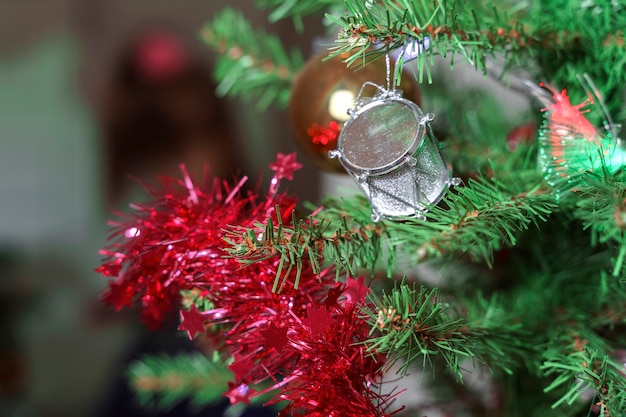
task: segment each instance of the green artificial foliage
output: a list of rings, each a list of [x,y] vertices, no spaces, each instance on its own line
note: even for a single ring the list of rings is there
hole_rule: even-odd
[[[624,277],[624,258],[626,254],[626,234],[624,233],[626,216],[626,178],[622,170],[619,175],[611,176],[589,174],[585,176],[585,181],[576,191],[577,195],[573,216],[581,221],[584,228],[591,232],[591,245],[607,245],[613,249],[615,254],[612,260],[613,268],[612,275],[616,277]]]
[[[329,197],[289,227],[275,220],[262,220],[264,233],[234,226],[227,231],[228,256],[239,258],[242,266],[272,257],[281,258],[273,291],[284,289],[284,277],[295,268],[299,276],[306,258],[316,274],[329,264],[335,266],[338,281],[362,273],[376,282],[369,307],[361,311],[372,327],[368,348],[387,353],[403,374],[417,368],[434,376],[421,387],[436,398],[434,406],[407,410],[401,415],[424,416],[431,407],[455,415],[512,417],[579,416],[626,416],[626,369],[619,355],[626,347],[626,173],[622,167],[582,172],[564,190],[547,183],[537,163],[536,134],[513,150],[507,148],[507,134],[518,122],[532,120],[539,126],[543,117],[538,105],[512,122],[503,115],[500,106],[482,95],[475,85],[429,97],[447,118],[440,137],[444,154],[463,184],[448,191],[441,202],[419,218],[373,222],[366,197]],[[452,75],[460,58],[484,74],[495,60],[502,63],[501,81],[520,69],[533,84],[544,80],[559,89],[566,88],[573,104],[581,103],[588,94],[578,81],[582,73],[593,79],[610,115],[618,122],[626,120],[626,2],[622,0],[477,1],[451,0],[324,0],[262,0],[257,5],[270,11],[270,21],[293,17],[297,28],[303,28],[306,16],[325,16],[338,36],[328,55],[347,54],[346,65],[362,66],[414,41],[426,46],[423,53],[411,65],[419,82],[439,83],[434,64],[444,57]],[[304,61],[297,51],[287,54],[276,37],[253,29],[240,13],[228,9],[208,23],[201,32],[202,39],[221,54],[216,67],[219,93],[241,95],[256,100],[260,109],[272,103],[283,108],[288,101],[292,79]],[[131,377],[144,399],[154,394],[169,405],[186,394],[203,403],[213,398],[207,394],[224,375],[224,365],[195,357],[177,360],[149,359],[132,367]],[[468,369],[487,369],[500,405],[489,410],[471,408],[466,384]],[[190,382],[175,387],[167,385],[169,371]],[[608,121],[597,111],[588,115],[594,127]],[[144,379],[154,380],[156,389],[144,390]],[[426,280],[423,267],[435,273],[436,280]],[[457,405],[445,401],[451,396],[459,400]]]
[[[200,32],[200,39],[217,50],[219,54],[215,67],[215,76],[219,82],[217,89],[219,95],[236,95],[243,94],[247,98],[254,97],[258,108],[262,109],[273,103],[283,106],[288,102],[292,81],[297,70],[303,66],[303,59],[299,51],[295,49],[290,52],[286,51],[277,37],[252,28],[247,20],[238,12],[232,9],[225,9],[215,16],[212,22],[207,23]]]
[[[468,181],[466,185],[445,196],[442,205],[434,207],[425,214],[427,220],[408,218],[401,222],[385,221],[374,223],[371,218],[371,210],[364,197],[359,196],[348,199],[327,199],[324,203],[325,210],[313,221],[296,221],[293,229],[267,221],[263,236],[257,236],[254,230],[243,231],[233,229],[227,241],[231,244],[230,255],[240,258],[244,263],[258,261],[271,256],[282,256],[286,269],[293,265],[301,270],[301,259],[305,258],[313,264],[315,273],[323,268],[323,261],[336,266],[338,276],[342,273],[353,275],[364,269],[375,271],[384,254],[387,274],[392,276],[396,248],[401,248],[401,252],[412,257],[416,263],[429,258],[454,255],[458,251],[476,260],[492,264],[494,251],[503,247],[515,245],[519,235],[530,227],[545,221],[557,206],[553,195],[541,184],[539,175],[535,169],[519,170],[517,177],[512,177],[506,182],[492,178]],[[280,279],[282,270],[278,270],[277,283]]]
[[[519,320],[517,316],[508,316],[496,296],[489,300],[479,297],[477,305],[471,314],[466,314],[466,319],[457,313],[446,311],[451,309],[450,305],[440,301],[437,289],[418,288],[404,283],[396,287],[389,295],[384,293],[381,299],[373,296],[375,309],[369,312],[372,328],[372,332],[376,334],[369,342],[372,349],[392,353],[390,364],[402,358],[404,371],[416,360],[423,367],[432,366],[430,356],[440,356],[450,371],[462,380],[462,360],[475,358],[508,373],[523,365],[525,359],[530,360],[535,352],[527,346],[534,345],[536,349],[540,346],[539,341]]]
[[[461,56],[481,71],[485,71],[487,58],[496,54],[505,62],[505,69],[522,66],[531,60],[536,60],[538,68],[533,75],[550,81],[562,89],[577,85],[577,76],[586,71],[594,80],[601,80],[600,91],[609,103],[609,111],[622,120],[624,115],[623,104],[624,82],[626,75],[626,52],[623,29],[626,25],[626,5],[620,1],[603,0],[595,1],[564,0],[512,2],[508,1],[494,1],[490,2],[455,0],[442,1],[416,0],[389,0],[367,3],[357,0],[347,0],[346,4],[347,14],[335,21],[344,28],[337,42],[337,53],[350,52],[349,63],[377,57],[391,49],[404,46],[413,39],[421,41],[428,37],[431,48],[416,59],[421,81],[425,72],[430,82],[429,64],[433,54],[452,55],[450,60],[453,65],[456,54]],[[374,43],[382,43],[384,47],[376,51],[367,50]],[[585,95],[573,94],[574,100],[580,100]]]
[[[300,31],[304,29],[304,25],[302,18],[311,14],[320,13],[343,9],[343,1],[335,0],[326,0],[306,1],[292,0],[288,1],[280,0],[257,0],[257,4],[260,8],[272,10],[267,20],[274,22],[288,17],[292,18],[296,28]]]
[[[227,383],[232,376],[222,359],[215,354],[211,359],[199,353],[181,354],[175,356],[145,356],[131,365],[128,372],[131,385],[137,394],[139,402],[145,407],[157,410],[165,410],[170,409],[186,399],[190,399],[193,407],[198,410],[223,398],[222,394],[227,388]]]

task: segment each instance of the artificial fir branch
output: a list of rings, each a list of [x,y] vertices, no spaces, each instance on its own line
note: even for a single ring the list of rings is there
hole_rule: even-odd
[[[604,272],[610,265],[611,252],[588,244],[589,235],[580,228],[579,222],[564,222],[561,218],[547,223],[542,231],[529,233],[520,244],[520,251],[513,253],[514,259],[508,266],[509,280],[513,280],[515,285],[507,295],[507,313],[519,316],[526,329],[542,338],[535,358],[527,361],[530,370],[542,379],[542,384],[549,395],[544,400],[551,399],[553,407],[567,407],[574,402],[584,405],[587,398],[597,390],[597,395],[602,396],[604,387],[623,386],[623,373],[620,380],[617,363],[612,346],[621,347],[626,341],[620,329],[625,325],[626,288],[615,278]],[[604,416],[623,415],[623,404],[618,407],[617,403],[612,403],[613,412]],[[598,378],[598,383],[593,382],[589,372],[607,375],[607,379]],[[605,361],[599,368],[590,371],[584,364],[599,362]]]
[[[349,65],[361,61],[367,62],[386,53],[392,49],[405,47],[408,43],[416,41],[422,44],[427,51],[416,58],[420,83],[426,74],[429,83],[432,82],[429,65],[435,52],[444,56],[452,54],[452,65],[455,55],[459,54],[479,70],[486,71],[486,57],[495,51],[505,52],[515,59],[518,57],[510,52],[524,47],[535,41],[520,24],[510,23],[506,16],[501,16],[496,12],[489,14],[481,14],[479,22],[477,13],[467,13],[468,6],[466,1],[457,0],[443,1],[419,1],[405,0],[397,1],[387,0],[365,4],[356,0],[346,1],[347,15],[334,21],[343,28],[333,53],[351,55],[346,61]],[[399,63],[403,63],[403,57],[399,57]]]
[[[429,49],[416,58],[420,82],[425,77],[431,82],[430,66],[434,54],[452,55],[450,63],[454,66],[454,57],[459,54],[478,70],[485,72],[487,56],[495,56],[504,61],[505,71],[518,64],[528,70],[525,57],[536,59],[542,71],[532,75],[549,80],[559,86],[577,85],[577,76],[587,71],[592,79],[602,80],[599,93],[606,98],[609,111],[620,118],[624,117],[623,97],[619,93],[623,88],[626,71],[626,51],[623,29],[626,25],[626,6],[621,2],[606,0],[584,4],[577,0],[558,0],[547,2],[524,2],[515,7],[508,1],[489,2],[456,0],[441,1],[413,0],[389,0],[367,3],[357,0],[347,0],[346,13],[342,18],[333,18],[334,22],[342,28],[333,54],[348,54],[347,64],[364,64],[396,48],[402,48],[416,41]],[[402,74],[399,70],[396,75],[399,80]]]
[[[343,1],[339,0],[301,0],[295,1],[273,0],[256,0],[259,7],[272,10],[269,16],[269,21],[274,22],[289,17],[293,19],[295,25],[298,30],[302,30],[304,27],[302,20],[303,17],[311,14],[318,13],[323,11],[327,12],[337,9],[343,9]]]
[[[540,345],[537,336],[527,329],[517,316],[507,314],[496,296],[489,300],[483,298],[469,320],[453,312],[450,305],[440,300],[438,290],[403,283],[388,294],[384,293],[380,299],[372,295],[375,307],[368,312],[370,324],[374,335],[367,343],[371,349],[389,353],[391,365],[398,360],[404,360],[400,369],[404,371],[417,360],[421,360],[421,366],[432,365],[432,357],[439,357],[446,363],[448,370],[462,380],[461,362],[466,359],[477,359],[493,368],[499,368],[510,374],[536,355]]]
[[[577,196],[574,214],[577,218],[583,221],[583,226],[591,230],[592,234],[592,244],[608,244],[615,247],[615,255],[613,263],[613,276],[621,275],[624,279],[624,267],[626,252],[626,180],[624,171],[612,175],[603,169],[598,173],[588,173],[580,178],[580,185],[574,190]]]
[[[515,6],[504,0],[489,3],[457,0],[440,1],[412,0],[369,2],[350,0],[344,3],[335,0],[313,1],[264,0],[259,3],[261,7],[272,9],[271,20],[293,16],[297,25],[301,25],[301,17],[325,9],[329,19],[342,28],[332,55],[348,53],[348,64],[364,64],[393,50],[414,42],[420,43],[427,50],[416,58],[420,82],[426,77],[431,82],[431,66],[435,54],[451,55],[450,65],[454,65],[455,56],[460,55],[479,70],[485,72],[487,58],[493,56],[502,61],[505,72],[512,67],[519,66],[529,69],[528,58],[535,60],[541,69],[532,74],[534,81],[547,80],[560,88],[577,84],[577,76],[588,72],[592,79],[603,81],[599,85],[601,95],[606,98],[609,111],[620,121],[626,114],[623,98],[624,79],[626,72],[626,49],[623,29],[626,25],[626,6],[618,2],[606,0],[581,4],[579,0],[556,0],[548,2],[525,2]],[[220,54],[215,74],[219,82],[218,93],[258,97],[260,109],[272,102],[283,108],[288,100],[293,76],[304,63],[297,50],[287,54],[276,37],[252,29],[242,15],[227,9],[207,24],[200,36]],[[397,81],[401,79],[401,65],[397,65]],[[582,95],[573,99],[585,99]]]
[[[381,256],[381,238],[383,231],[381,226],[370,224],[349,222],[345,218],[335,221],[315,220],[311,217],[307,220],[293,221],[294,227],[286,227],[279,223],[276,227],[272,219],[268,219],[260,238],[257,230],[234,228],[228,231],[225,240],[230,246],[228,255],[238,258],[244,263],[251,263],[261,261],[273,256],[281,256],[281,265],[296,266],[298,274],[301,270],[303,257],[309,261],[314,273],[320,273],[325,262],[334,262],[337,277],[344,274],[355,275],[362,269],[373,270]],[[278,269],[275,287],[276,289],[282,274],[282,269]],[[394,264],[392,256],[390,264]],[[341,254],[350,254],[345,257]],[[298,280],[295,284],[297,289]]]
[[[431,258],[461,252],[491,264],[493,251],[502,247],[515,245],[519,234],[530,226],[546,220],[556,205],[553,195],[540,185],[525,191],[515,190],[520,185],[508,187],[493,178],[487,178],[480,181],[470,180],[468,185],[444,197],[444,207],[436,207],[426,214],[427,220],[408,218],[400,222],[389,221],[372,223],[370,208],[361,196],[339,200],[327,200],[327,207],[307,222],[294,222],[295,227],[290,228],[267,221],[263,234],[259,237],[258,229],[231,229],[226,236],[230,256],[237,257],[244,263],[257,262],[273,256],[281,256],[282,264],[291,265],[300,270],[303,258],[310,260],[316,272],[320,271],[324,262],[336,265],[337,277],[343,273],[354,274],[363,269],[374,271],[385,254],[387,275],[391,276],[395,263],[396,249],[413,256],[415,263]],[[276,279],[278,284],[282,273],[279,269]]]
[[[622,1],[601,0],[589,2],[576,0],[555,0],[548,2],[535,2],[523,12],[520,18],[537,29],[537,36],[548,37],[557,32],[566,32],[575,36],[575,41],[567,48],[548,48],[538,45],[535,49],[537,62],[542,69],[544,79],[562,88],[577,85],[577,77],[586,72],[596,82],[601,96],[605,99],[609,114],[621,121],[626,115],[624,108],[624,82],[626,75],[626,48],[623,40],[626,23],[626,4]],[[585,93],[572,94],[572,98],[576,103],[585,99]],[[603,120],[593,120],[599,124]]]
[[[181,401],[189,399],[191,404],[199,409],[203,406],[219,401],[227,387],[227,382],[233,377],[221,358],[217,356],[211,358],[199,353],[174,356],[146,356],[130,365],[129,372],[130,384],[136,392],[141,403],[145,405],[152,403],[156,409],[162,410],[172,408]]]
[[[553,196],[539,183],[534,187],[526,191],[517,191],[494,178],[479,181],[470,179],[467,186],[458,189],[455,194],[450,193],[444,200],[446,206],[436,207],[425,215],[431,221],[419,223],[419,220],[409,220],[403,223],[395,223],[389,226],[389,233],[393,236],[392,244],[406,248],[414,248],[418,258],[440,256],[457,252],[462,252],[477,260],[483,259],[491,266],[493,251],[505,246],[514,246],[520,233],[533,224],[545,221],[556,207]]]
[[[545,349],[541,369],[545,376],[552,378],[551,384],[544,389],[545,393],[561,389],[562,395],[552,406],[556,407],[562,404],[570,405],[586,393],[595,392],[595,412],[604,417],[620,416],[626,405],[626,376],[624,372],[624,365],[611,355],[614,349],[607,345],[605,341],[592,331],[583,327],[577,329],[571,327],[565,332],[560,332]]]
[[[254,97],[260,110],[272,103],[282,106],[287,104],[291,90],[291,83],[296,73],[303,65],[303,59],[299,50],[294,49],[289,53],[284,49],[279,38],[259,30],[254,30],[242,14],[231,9],[225,9],[214,17],[213,21],[206,24],[200,32],[201,39],[217,51],[218,59],[215,65],[214,74],[219,82],[216,92],[221,95],[242,95],[246,98]]]
[[[494,371],[499,369],[509,374],[523,373],[525,369],[538,376],[547,394],[545,407],[569,407],[575,401],[583,405],[582,395],[598,395],[598,407],[614,410],[605,417],[621,415],[625,377],[616,349],[609,347],[606,341],[612,339],[614,346],[623,346],[626,338],[614,329],[625,326],[626,290],[615,279],[597,272],[607,263],[606,253],[594,253],[591,247],[573,260],[565,251],[553,263],[542,258],[540,253],[552,245],[552,238],[539,242],[535,250],[539,256],[519,253],[521,267],[509,266],[520,276],[508,278],[527,281],[527,285],[517,285],[510,291],[497,292],[487,298],[478,292],[469,297],[443,297],[438,290],[403,283],[378,299],[372,295],[375,307],[367,312],[374,337],[368,341],[371,347],[388,353],[393,360],[404,360],[403,370],[415,362],[421,362],[422,367],[436,360],[445,364],[448,370],[460,379],[463,360],[478,360]],[[586,365],[596,363],[596,368],[590,370]],[[527,238],[536,241],[535,232]],[[558,227],[547,232],[558,232]],[[574,247],[581,241],[577,238]]]
[[[388,364],[392,365],[401,359],[405,359],[400,370],[405,372],[414,360],[421,358],[424,366],[430,364],[430,355],[439,355],[444,358],[451,372],[461,378],[460,360],[474,355],[473,354],[462,331],[463,320],[445,313],[449,306],[439,301],[437,289],[416,288],[403,283],[388,295],[384,293],[381,299],[371,295],[375,307],[367,312],[368,320],[374,334],[367,342],[370,350],[390,353]]]

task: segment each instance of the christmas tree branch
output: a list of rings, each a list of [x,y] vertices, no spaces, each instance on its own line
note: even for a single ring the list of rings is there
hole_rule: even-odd
[[[484,9],[482,13],[468,12],[466,2],[461,0],[439,1],[386,0],[366,4],[356,0],[348,0],[346,4],[348,15],[334,21],[343,28],[332,54],[347,53],[351,55],[346,61],[349,65],[359,61],[368,62],[396,48],[405,48],[409,43],[416,42],[426,50],[416,58],[420,83],[426,74],[428,82],[432,82],[428,62],[432,60],[434,52],[446,56],[452,53],[452,65],[456,54],[460,55],[479,70],[485,72],[486,55],[498,51],[516,58],[511,52],[523,48],[536,41],[522,25],[499,13],[495,7],[491,10]],[[398,69],[405,59],[400,56]]]
[[[395,265],[395,251],[400,247],[403,253],[413,254],[413,260],[417,263],[427,258],[462,252],[473,258],[491,263],[493,251],[503,246],[515,245],[519,234],[531,225],[546,220],[556,205],[554,197],[539,184],[527,191],[519,191],[521,175],[515,179],[516,183],[508,186],[492,178],[479,181],[470,180],[467,186],[458,188],[455,193],[449,193],[444,199],[444,204],[426,213],[427,220],[408,218],[402,221],[388,221],[373,223],[371,219],[371,210],[365,199],[357,196],[350,199],[328,200],[326,208],[316,216],[311,216],[308,221],[294,221],[295,227],[291,228],[268,221],[261,236],[258,229],[231,229],[226,236],[229,255],[238,258],[244,263],[256,262],[275,256],[281,256],[281,268],[285,267],[289,272],[293,266],[301,273],[303,258],[309,259],[315,273],[319,273],[325,263],[334,265],[338,276],[343,273],[354,274],[363,269],[374,270],[385,255],[388,277]],[[280,280],[283,270],[277,271],[276,284]]]
[[[565,33],[573,40],[568,44],[569,48],[544,48],[541,43],[536,45],[535,52],[537,62],[542,69],[543,78],[562,89],[578,85],[577,77],[586,72],[596,83],[601,96],[605,99],[608,110],[611,115],[620,119],[626,115],[623,102],[624,77],[626,72],[626,47],[623,28],[626,27],[626,7],[623,2],[604,1],[594,2],[582,2],[575,0],[555,0],[548,3],[538,2],[524,12],[525,21],[531,23],[536,30],[538,37],[548,38],[559,33]],[[579,102],[586,98],[584,91],[577,94],[572,92],[572,100]]]
[[[292,18],[297,29],[301,30],[305,27],[301,19],[305,16],[324,11],[328,13],[334,10],[339,9],[343,10],[343,1],[341,0],[278,0],[256,0],[259,7],[272,10],[269,17],[269,22],[274,22],[288,17]]]
[[[539,354],[529,362],[531,371],[544,379],[544,391],[551,394],[553,408],[567,406],[575,402],[584,402],[583,396],[589,397],[595,389],[601,402],[616,399],[616,394],[607,392],[624,384],[624,373],[619,377],[620,367],[615,357],[616,351],[608,345],[622,347],[626,341],[620,329],[626,324],[626,287],[605,272],[610,263],[611,253],[605,248],[593,247],[588,244],[589,237],[574,220],[568,223],[561,220],[548,223],[541,232],[529,233],[520,244],[523,250],[512,253],[513,262],[507,266],[507,279],[515,282],[514,289],[507,295],[507,313],[523,318],[524,327],[535,334],[541,334]],[[612,402],[608,407],[614,410],[624,409],[619,398],[617,403]],[[593,370],[591,363],[598,365]]]
[[[612,176],[602,168],[601,173],[589,173],[580,178],[581,182],[575,191],[577,195],[575,217],[581,220],[585,229],[590,229],[592,233],[592,245],[607,244],[615,247],[615,255],[613,261],[613,275],[625,278],[624,273],[626,250],[626,175],[623,171]]]
[[[219,81],[217,93],[221,95],[241,95],[245,98],[254,98],[260,110],[272,103],[282,106],[286,106],[291,92],[291,83],[296,73],[303,65],[304,61],[299,51],[295,49],[288,53],[282,45],[278,37],[267,34],[260,30],[254,30],[246,19],[240,13],[230,9],[225,9],[216,15],[212,22],[207,23],[200,32],[201,39],[217,51],[218,57],[214,71],[215,78]]]
[[[232,375],[221,358],[216,356],[211,359],[199,353],[171,357],[167,356],[144,356],[141,361],[134,362],[129,369],[130,384],[136,392],[141,403],[145,405],[152,403],[156,409],[165,410],[173,407],[184,400],[189,399],[191,404],[197,408],[219,401],[227,388],[227,382],[232,379]]]
[[[302,270],[302,259],[307,259],[314,273],[319,274],[326,263],[334,263],[337,277],[344,273],[355,275],[362,269],[373,270],[381,256],[382,245],[381,239],[385,234],[382,227],[371,223],[369,219],[366,223],[350,221],[344,217],[331,222],[324,219],[317,221],[311,215],[307,221],[294,219],[292,228],[279,224],[275,226],[272,218],[268,220],[260,237],[257,229],[244,229],[234,228],[226,232],[225,241],[230,245],[228,249],[229,255],[240,259],[244,264],[262,261],[274,256],[281,256],[281,267],[286,264],[287,273],[295,266],[299,276]],[[278,269],[274,289],[275,290],[284,270]],[[393,253],[389,264],[393,264]],[[298,279],[295,280],[296,289],[298,284]]]
[[[415,250],[415,254],[420,258],[437,256],[457,252],[462,252],[475,259],[483,259],[491,266],[493,251],[504,246],[514,246],[517,241],[517,236],[531,225],[545,220],[556,206],[555,201],[548,191],[539,184],[527,191],[516,190],[516,185],[511,188],[494,178],[479,181],[470,180],[466,186],[458,188],[454,194],[450,193],[444,200],[446,206],[435,207],[425,215],[430,221],[421,224],[414,220],[390,225],[389,232],[393,234],[393,245]]]
[[[504,0],[487,3],[476,1],[386,0],[375,2],[325,0],[321,1],[261,0],[259,6],[271,9],[270,22],[291,16],[298,28],[302,28],[302,17],[325,9],[328,16],[341,30],[331,55],[348,54],[347,65],[364,65],[394,49],[419,46],[422,51],[416,59],[419,81],[432,81],[430,69],[435,54],[451,56],[450,65],[454,65],[455,55],[460,55],[478,70],[486,72],[486,58],[493,55],[503,60],[505,71],[517,65],[528,67],[522,56],[529,56],[538,62],[543,72],[531,75],[551,82],[560,88],[576,85],[578,75],[587,72],[592,79],[604,81],[599,85],[600,94],[606,98],[609,111],[619,119],[624,117],[626,107],[616,89],[623,89],[623,79],[626,66],[626,44],[623,31],[614,29],[626,27],[625,7],[616,2],[580,4],[579,0],[555,0],[548,3],[521,3],[517,7]],[[258,98],[258,106],[262,108],[273,102],[284,107],[288,101],[293,75],[304,63],[297,51],[287,53],[276,38],[261,31],[254,31],[240,14],[227,9],[202,29],[200,37],[221,54],[214,74],[219,81],[219,93]],[[396,79],[400,82],[402,65],[396,65]],[[401,56],[398,63],[403,64],[405,57]],[[584,95],[573,99],[585,99]],[[577,25],[584,20],[586,25]]]
[[[389,236],[386,241],[390,248],[401,248],[406,253],[413,253],[419,261],[448,254],[461,252],[478,260],[482,259],[491,264],[493,251],[503,246],[511,246],[516,244],[517,236],[530,225],[546,220],[556,205],[553,195],[538,182],[524,191],[523,186],[527,184],[524,173],[519,173],[518,177],[509,180],[505,183],[494,178],[484,178],[480,180],[469,180],[467,185],[456,189],[445,197],[442,204],[425,213],[427,221],[412,218],[408,218],[401,222],[385,221],[383,230]],[[350,216],[359,222],[364,223],[370,214],[369,208],[361,199],[358,204],[351,204]],[[331,206],[323,212],[327,218],[341,215],[341,207],[345,207],[346,201],[335,201],[336,207]],[[528,176],[537,180],[535,172],[527,172]]]
[[[504,56],[505,70],[521,63],[520,57],[524,54],[538,58],[547,69],[544,76],[562,86],[573,85],[581,72],[590,71],[592,77],[610,82],[602,92],[605,96],[622,81],[626,58],[626,50],[623,31],[614,29],[626,27],[623,6],[616,3],[581,6],[579,1],[559,0],[546,3],[523,3],[513,8],[508,1],[483,2],[456,0],[441,1],[389,0],[367,3],[356,0],[347,0],[347,14],[339,19],[333,19],[342,29],[333,54],[349,53],[348,64],[368,62],[396,48],[404,48],[415,42],[427,50],[416,59],[420,82],[425,77],[431,82],[429,63],[435,54],[446,56],[451,53],[453,66],[455,55],[460,55],[478,70],[486,72],[486,57],[497,53]],[[562,65],[563,59],[555,59],[554,53],[573,56],[570,64]],[[582,20],[586,21],[584,27],[576,24]],[[609,105],[610,110],[615,110],[615,105]],[[553,67],[557,61],[560,67]],[[402,75],[398,69],[397,78]],[[584,48],[584,54],[579,53]]]
[[[568,332],[560,332],[545,349],[541,369],[545,376],[552,378],[552,382],[544,390],[545,392],[562,391],[560,398],[553,404],[553,408],[563,405],[570,405],[591,390],[595,391],[595,401],[596,411],[599,415],[609,417],[618,417],[626,405],[626,378],[623,364],[610,354],[615,350],[607,345],[605,341],[592,331],[582,327],[578,329],[570,328]]]
[[[402,283],[389,294],[383,293],[381,300],[373,296],[374,308],[368,311],[369,320],[374,335],[367,343],[371,349],[390,354],[390,365],[401,359],[405,360],[400,370],[406,370],[415,360],[422,359],[422,366],[431,365],[431,357],[441,357],[448,368],[458,379],[462,379],[461,362],[466,359],[477,359],[493,368],[499,368],[510,373],[537,354],[532,347],[538,348],[539,344],[532,332],[525,328],[518,316],[508,315],[500,302],[494,297],[490,300],[480,298],[479,309],[472,314],[469,320],[449,311],[449,304],[440,301],[437,289],[428,289]]]
[[[618,410],[624,407],[622,391],[625,383],[622,357],[618,360],[615,355],[622,351],[609,347],[597,334],[612,334],[614,346],[623,346],[626,338],[614,329],[626,325],[626,289],[606,275],[594,276],[607,262],[605,254],[580,253],[574,260],[566,251],[559,257],[562,262],[546,265],[546,260],[540,257],[546,250],[547,241],[536,244],[537,256],[520,253],[520,267],[511,266],[508,280],[523,279],[526,285],[519,282],[512,292],[502,291],[485,298],[479,291],[468,298],[461,297],[441,299],[438,290],[403,283],[381,298],[371,296],[374,307],[367,311],[373,336],[368,342],[371,348],[389,353],[392,362],[404,360],[401,370],[407,369],[413,362],[421,360],[423,366],[439,358],[456,377],[461,378],[461,362],[477,359],[492,370],[501,370],[509,374],[518,373],[522,367],[543,378],[545,391],[555,394],[553,407],[571,405],[586,390],[597,390],[599,408]],[[543,272],[537,274],[537,265],[543,265]],[[592,362],[597,367],[590,370]]]

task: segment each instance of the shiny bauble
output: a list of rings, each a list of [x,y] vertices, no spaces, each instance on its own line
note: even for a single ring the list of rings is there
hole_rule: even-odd
[[[337,148],[337,139],[344,123],[349,119],[348,110],[354,106],[354,101],[365,81],[385,87],[387,76],[385,59],[379,59],[363,67],[356,66],[348,68],[344,61],[347,56],[341,55],[325,60],[329,53],[324,52],[310,59],[297,76],[293,85],[289,106],[289,115],[292,128],[298,142],[319,166],[328,171],[345,173],[343,166],[335,159],[329,158],[328,152]],[[418,85],[413,76],[405,72],[399,89],[403,91],[403,97],[421,105]],[[374,87],[366,86],[362,97],[372,97],[377,92]],[[390,72],[393,76],[393,64]]]

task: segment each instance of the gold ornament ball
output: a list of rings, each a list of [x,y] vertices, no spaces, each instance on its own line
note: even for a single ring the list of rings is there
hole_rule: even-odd
[[[355,99],[364,83],[368,81],[385,87],[387,75],[385,59],[379,59],[365,67],[349,69],[343,61],[347,56],[341,55],[325,60],[328,52],[323,52],[307,62],[294,81],[289,106],[289,116],[294,134],[299,143],[321,168],[333,172],[346,172],[339,161],[328,157],[328,152],[337,148],[337,139],[343,125],[349,118],[347,110],[353,107]],[[403,92],[403,97],[420,105],[420,94],[418,85],[413,77],[405,72],[399,87]],[[376,88],[369,86],[364,90],[363,97],[372,97],[376,92]]]

